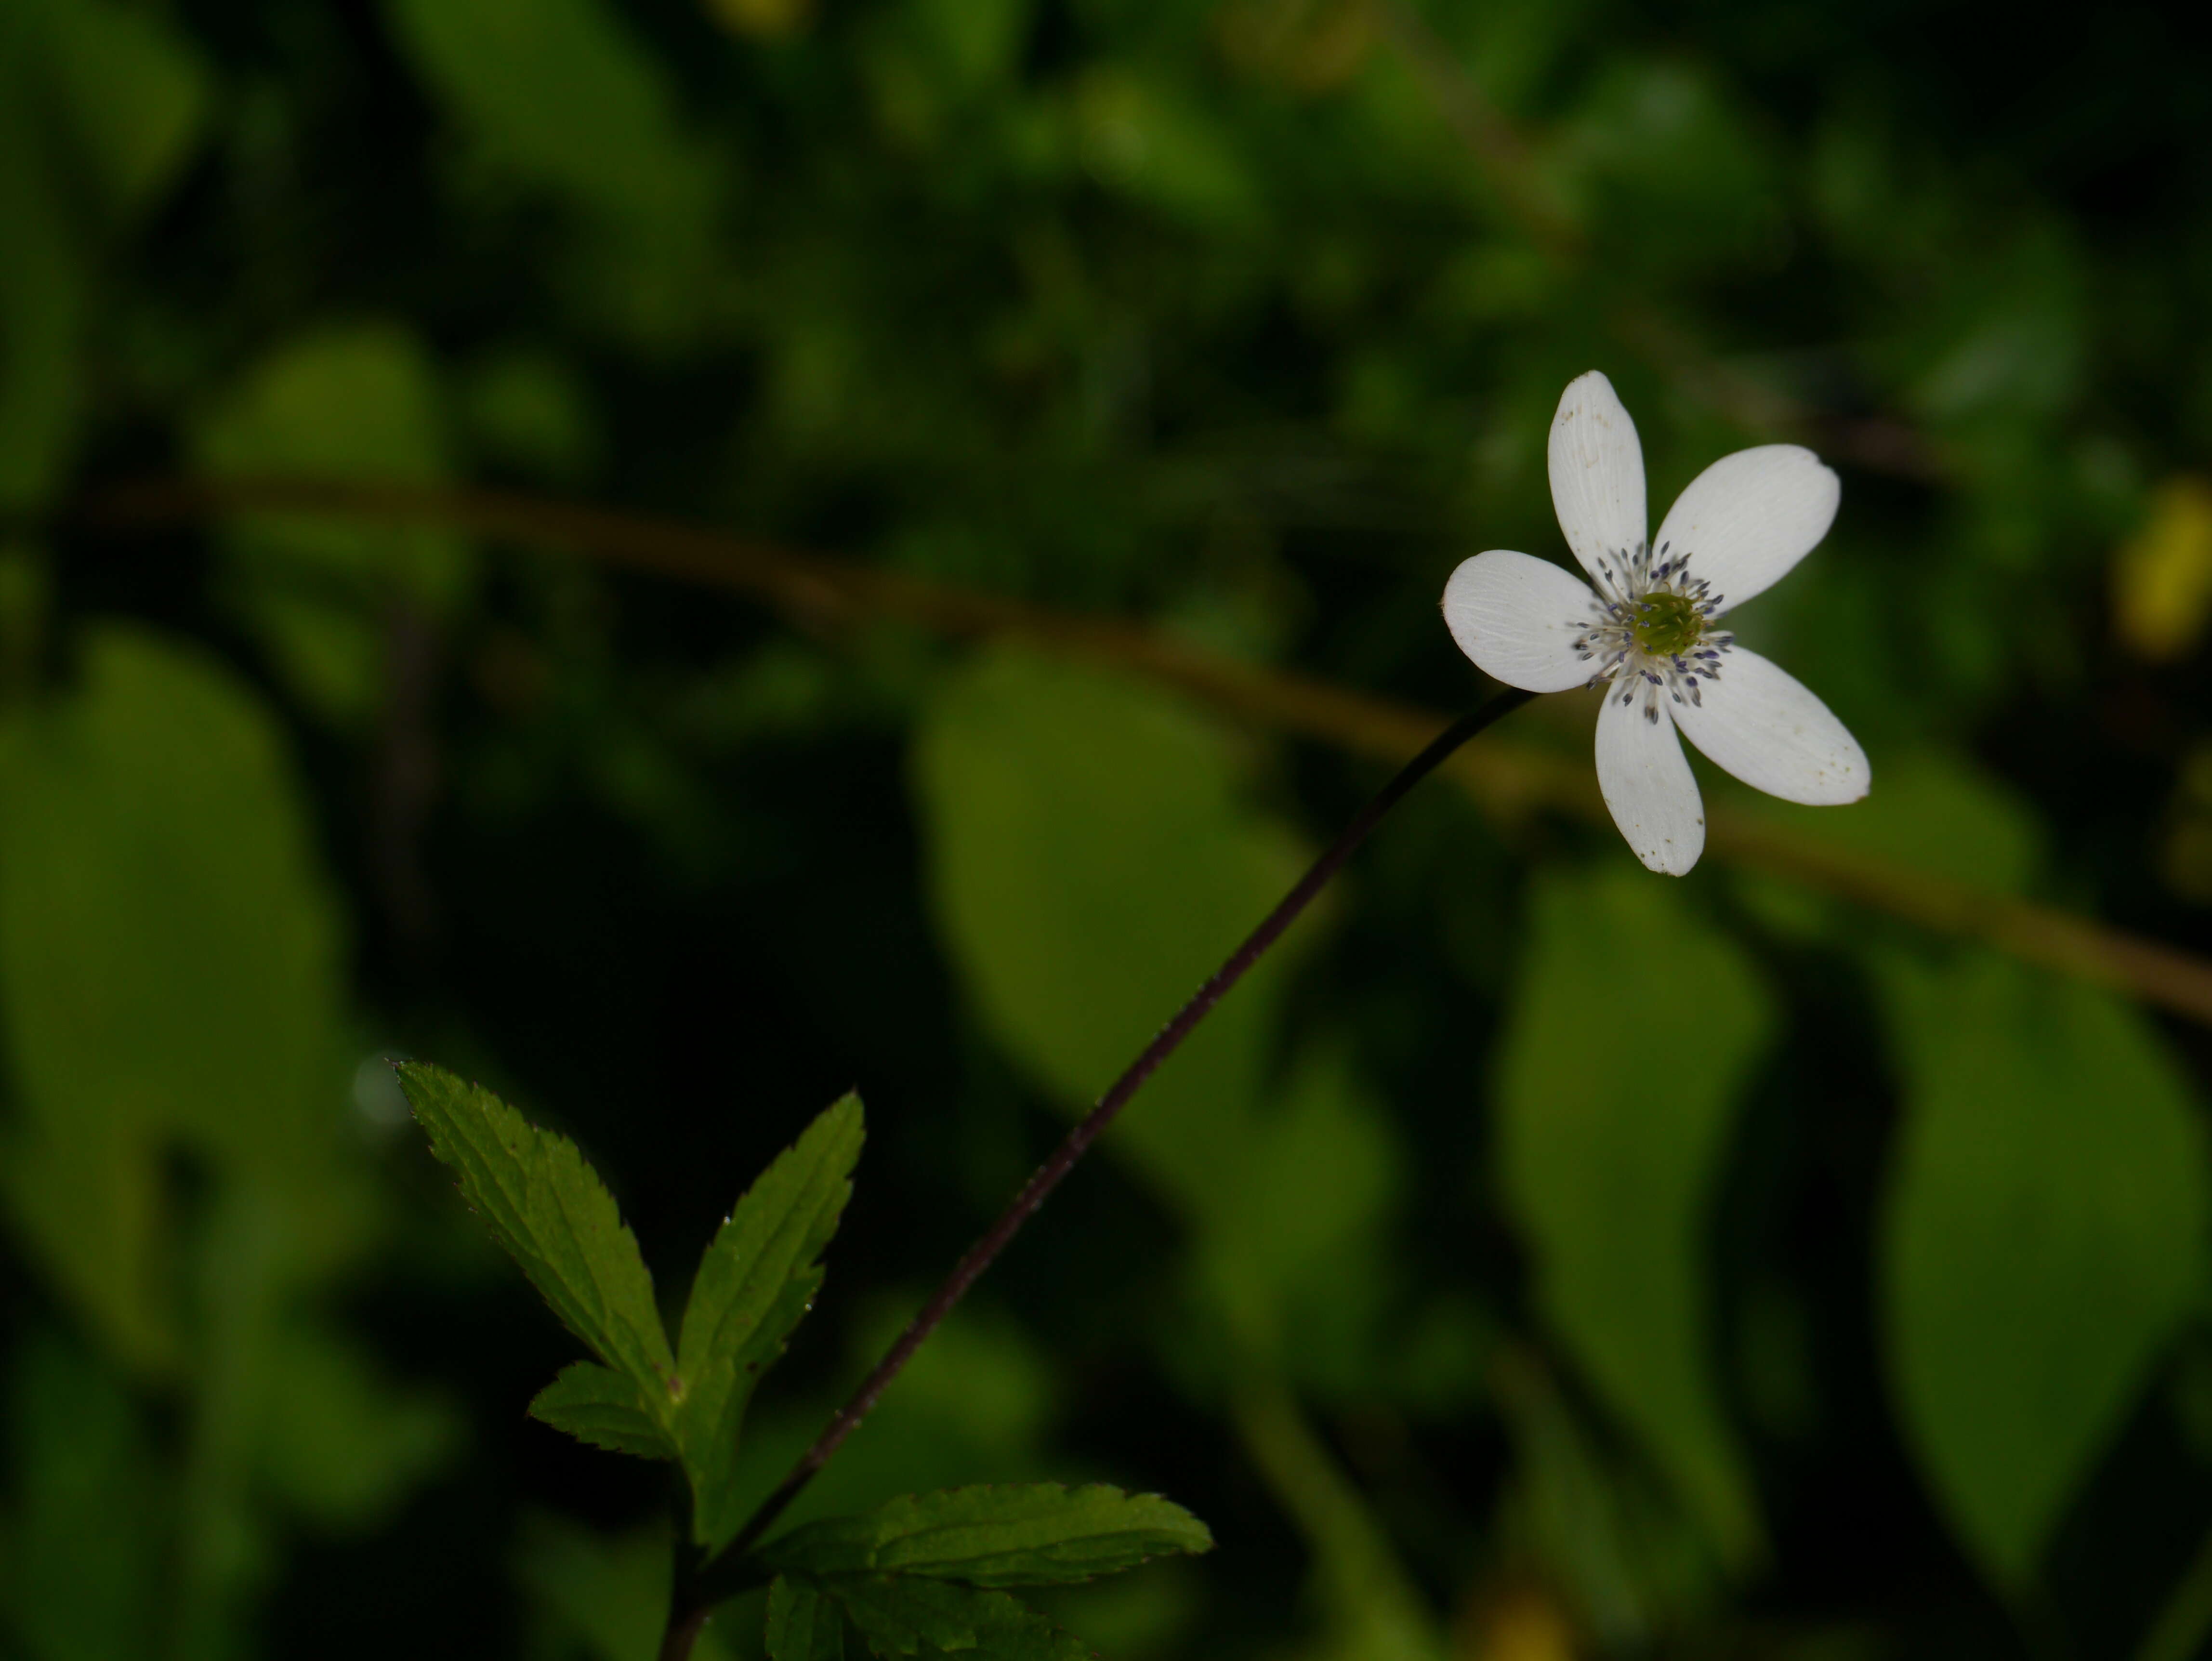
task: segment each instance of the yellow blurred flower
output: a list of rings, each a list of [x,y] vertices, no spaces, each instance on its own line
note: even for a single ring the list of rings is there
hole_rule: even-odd
[[[2212,484],[2195,475],[2182,475],[2168,481],[2154,493],[2148,518],[2138,532],[2116,551],[2113,563],[2114,625],[2122,642],[2139,657],[2155,661],[2179,658],[2196,642],[2212,609]]]

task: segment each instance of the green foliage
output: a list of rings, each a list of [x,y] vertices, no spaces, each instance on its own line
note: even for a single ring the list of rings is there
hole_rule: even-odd
[[[1222,735],[1184,706],[1127,682],[1009,652],[990,655],[944,687],[927,710],[913,756],[913,778],[930,830],[930,883],[945,930],[985,1019],[1010,1050],[1069,1111],[1081,1111],[1110,1084],[1181,1001],[1223,959],[1299,873],[1297,848],[1281,829],[1240,804]],[[1268,1061],[1269,1040],[1293,947],[1267,958],[1146,1086],[1145,1098],[1115,1129],[1115,1143],[1185,1208],[1201,1214],[1249,1139]]]
[[[256,1475],[294,1512],[334,1532],[365,1532],[384,1524],[452,1457],[461,1439],[461,1426],[452,1402],[427,1390],[395,1383],[359,1341],[325,1322],[291,1321],[276,1329],[268,1346],[268,1382],[261,1396],[262,1435]]]
[[[1741,1458],[1720,1405],[1713,1367],[1714,1321],[1704,1255],[1705,1226],[1748,1074],[1770,1041],[1775,1015],[1753,965],[1673,889],[1616,864],[1597,875],[1547,877],[1534,894],[1530,953],[1518,977],[1495,1078],[1504,1196],[1530,1238],[1544,1310],[1614,1413],[1636,1430],[1723,1553],[1740,1561],[1759,1548],[1760,1529]],[[1602,1063],[1593,1053],[1593,1032],[1602,1033]]]
[[[901,1497],[866,1515],[818,1523],[783,1536],[763,1550],[763,1558],[780,1568],[821,1574],[883,1572],[957,1579],[983,1587],[1065,1584],[1122,1571],[1160,1555],[1207,1551],[1213,1544],[1209,1531],[1184,1509],[1153,1495],[1132,1495],[1099,1484],[1070,1491],[1057,1484],[960,1488]]]
[[[1881,1239],[1887,1365],[1899,1412],[1953,1527],[2001,1585],[2027,1586],[2061,1519],[2185,1320],[2203,1311],[2212,1209],[2203,1129],[2173,1062],[2142,1016],[2081,985],[2054,983],[1998,959],[1976,955],[1941,970],[1897,958],[1882,977],[1907,1080],[1909,1116],[1893,1171]]]
[[[1762,799],[1758,812],[1810,837],[1856,854],[1900,863],[1954,882],[2003,893],[2026,893],[2045,862],[2042,840],[2033,811],[2012,791],[1961,757],[1905,751],[1884,757],[1881,788],[1849,814],[1833,815]]]
[[[580,264],[592,305],[634,338],[659,347],[678,344],[696,328],[712,259],[712,221],[721,187],[713,156],[685,137],[657,66],[613,7],[596,0],[388,0],[386,14],[423,78],[494,166],[574,207],[611,249],[588,248]]]
[[[514,1569],[520,1588],[530,1601],[537,1642],[530,1652],[553,1661],[645,1661],[658,1650],[668,1609],[672,1568],[672,1539],[664,1521],[610,1536],[554,1514],[526,1514],[515,1542]],[[726,1661],[750,1652],[732,1646],[726,1632],[710,1624],[691,1652],[696,1661]]]
[[[1603,1439],[1574,1411],[1566,1390],[1520,1358],[1510,1358],[1501,1367],[1500,1405],[1511,1427],[1517,1465],[1510,1506],[1516,1537],[1557,1573],[1597,1642],[1611,1650],[1631,1650],[1711,1603],[1720,1589],[1721,1570],[1701,1531],[1683,1529],[1681,1502],[1609,1453]]]
[[[40,105],[82,161],[108,216],[118,219],[152,201],[173,181],[206,125],[210,87],[202,56],[178,28],[157,13],[113,0],[25,0],[11,10],[10,44],[21,53],[22,94]]]
[[[158,1488],[153,1438],[119,1378],[52,1334],[37,1333],[15,1355],[7,1424],[16,1454],[4,1567],[0,1567],[0,1607],[8,1629],[30,1661],[127,1661],[147,1654],[155,1630],[161,1571],[157,1525]]]
[[[1405,1184],[1406,1154],[1386,1109],[1364,1086],[1348,1057],[1318,1045],[1295,1056],[1278,1110],[1263,1120],[1232,1177],[1225,1175],[1208,1196],[1196,1267],[1243,1342],[1324,1388],[1371,1363],[1376,1350],[1374,1288],[1389,1280],[1387,1229]]]
[[[843,1196],[843,1132],[817,1126],[821,1167],[763,1179],[696,1280],[698,1321],[629,1275],[631,1363],[578,1360],[532,1406],[568,1434],[682,1465],[708,1539],[788,1466],[951,1251],[1277,896],[1380,770],[1243,723],[1252,707],[930,640],[806,587],[751,602],[608,561],[615,544],[293,514],[120,526],[109,487],[152,475],[553,490],[952,585],[949,614],[980,627],[1000,599],[1160,630],[1156,669],[1190,642],[1310,678],[1307,714],[1360,724],[1359,694],[1445,706],[1474,691],[1433,608],[1452,563],[1490,545],[1559,554],[1542,456],[1560,384],[1594,366],[1620,383],[1648,443],[1652,508],[1728,449],[1804,441],[1845,480],[1834,533],[1741,624],[1868,742],[1876,789],[1848,812],[1745,802],[1784,835],[2205,950],[2212,770],[2203,633],[2133,627],[2125,550],[2212,447],[2202,54],[2129,9],[2091,9],[1997,67],[1973,9],[1676,9],[1553,3],[679,0],[6,0],[0,9],[0,1649],[29,1657],[416,1652],[642,1661],[689,1542],[635,1518],[665,1474],[613,1469],[582,1527],[527,1512],[551,1440],[501,1402],[514,1360],[479,1230],[422,1198],[385,1053],[441,1054],[507,1079],[632,1185],[641,1237],[710,1225],[769,1152],[752,1116],[688,1105],[802,1098],[870,1079],[883,1180],[812,1358],[757,1400]],[[2202,1057],[2180,1031],[1931,941],[1844,895],[1711,856],[1680,892],[1614,891],[1569,815],[1467,810],[1440,779],[1394,817],[1279,960],[1232,995],[794,1509],[803,1526],[962,1482],[1091,1476],[1103,1449],[1237,1528],[1238,1551],[1136,1578],[1121,1632],[1096,1587],[1040,1593],[1038,1608],[1121,1656],[1693,1653],[1758,1641],[1784,1653],[2189,1651],[2209,1603],[2159,1585],[2202,1552]],[[798,1579],[758,1591],[793,1653],[842,1640],[837,1600]],[[1587,720],[1560,699],[1482,742],[1587,760]],[[878,1621],[916,1645],[999,1630],[970,1603]],[[1916,1474],[1964,1551],[1890,1517],[1899,1468]],[[751,1605],[717,1615],[702,1650],[756,1653]]]
[[[437,1157],[454,1171],[465,1199],[570,1330],[606,1363],[634,1382],[655,1419],[665,1426],[671,1419],[676,1365],[654,1301],[652,1281],[633,1236],[598,1175],[568,1139],[536,1128],[492,1093],[425,1063],[408,1062],[399,1068],[401,1083]]]
[[[934,1657],[950,1652],[971,1653],[981,1661],[1086,1661],[1091,1653],[1081,1642],[1005,1592],[970,1588],[920,1576],[843,1574],[808,1578],[813,1588],[837,1605],[877,1657],[887,1661],[901,1657]]]
[[[0,989],[16,1110],[1,1173],[18,1228],[104,1342],[144,1367],[173,1364],[179,1340],[176,1286],[160,1269],[173,1245],[159,1177],[167,1150],[181,1144],[228,1171],[303,1195],[337,1156],[327,1107],[343,1077],[339,1033],[339,927],[269,714],[234,678],[201,657],[133,630],[100,630],[84,643],[81,688],[38,709],[16,709],[0,727]],[[299,1267],[345,1252],[358,1206],[301,1200]]]
[[[1048,1352],[1030,1326],[1011,1317],[987,1296],[964,1301],[920,1350],[866,1421],[866,1434],[853,1436],[791,1508],[794,1523],[866,1512],[889,1495],[982,1482],[1024,1482],[1048,1477],[1069,1407]],[[827,1402],[797,1407],[762,1405],[749,1430],[751,1486],[759,1490],[788,1469],[821,1429]],[[897,1339],[930,1289],[918,1279],[871,1298],[842,1334],[842,1372],[860,1377]]]
[[[1198,228],[1248,228],[1261,211],[1258,187],[1230,141],[1199,105],[1177,87],[1118,66],[1101,65],[1090,70],[1074,92],[1074,117],[1079,144],[1086,166],[1106,186]]]
[[[770,1661],[842,1661],[844,1618],[839,1607],[809,1580],[779,1575],[771,1585],[768,1603],[765,1647]]]
[[[1179,703],[1124,681],[1001,652],[960,673],[934,696],[919,732],[911,770],[928,835],[933,894],[956,961],[994,1036],[1072,1112],[1082,1110],[1294,881],[1302,864],[1287,835],[1243,803],[1244,784],[1224,736]],[[1215,1010],[1114,1128],[1109,1143],[1193,1230],[1190,1277],[1206,1313],[1201,1333],[1176,1339],[1184,1384],[1202,1399],[1273,1393],[1284,1375],[1340,1389],[1348,1374],[1388,1390],[1378,1292],[1387,1282],[1386,1214],[1402,1163],[1388,1118],[1348,1066],[1317,1042],[1277,1090],[1268,1068],[1291,970],[1316,932],[1310,916]],[[1378,1557],[1366,1518],[1328,1516],[1352,1497],[1323,1474],[1328,1498],[1297,1508],[1348,1644],[1421,1624]],[[1297,1427],[1275,1439],[1304,1446]]]
[[[738,1429],[759,1374],[781,1354],[790,1333],[811,1307],[823,1276],[817,1258],[835,1232],[851,1190],[850,1174],[862,1148],[863,1114],[858,1097],[848,1095],[823,1113],[745,1194],[717,1233],[701,1263],[684,1312],[678,1356],[682,1390],[674,1425],[696,1499],[695,1535],[704,1544],[719,1545],[740,1526],[732,1475],[739,1445]]]
[[[446,482],[453,466],[436,369],[420,342],[405,328],[388,322],[318,331],[286,343],[228,386],[197,423],[193,443],[201,468],[219,477],[287,477],[417,486]],[[241,518],[228,532],[233,601],[264,639],[302,696],[328,718],[353,725],[367,722],[382,700],[388,637],[395,614],[411,610],[422,622],[448,615],[465,594],[471,576],[467,550],[459,537],[434,528],[363,528],[310,515],[261,514]]]
[[[457,1171],[463,1193],[565,1323],[612,1367],[573,1362],[530,1403],[532,1416],[604,1450],[679,1461],[690,1484],[694,1540],[711,1551],[738,1531],[750,1501],[738,1466],[743,1418],[760,1373],[776,1359],[821,1285],[820,1254],[836,1230],[864,1137],[861,1104],[850,1094],[823,1113],[745,1193],[707,1250],[687,1304],[678,1359],[670,1358],[643,1262],[605,1188],[569,1141],[535,1128],[489,1092],[420,1062],[400,1067],[400,1081],[439,1158]],[[771,1657],[834,1658],[842,1653],[840,1621],[821,1594],[848,1612],[880,1656],[969,1648],[1010,1661],[1054,1661],[1089,1653],[1043,1618],[1000,1593],[951,1588],[1070,1584],[1127,1569],[1158,1555],[1211,1550],[1211,1533],[1185,1510],[1164,1500],[1098,1485],[962,1488],[900,1497],[865,1515],[820,1522],[785,1535],[757,1555],[780,1571],[767,1619]]]
[[[428,79],[499,157],[535,182],[571,194],[613,216],[667,211],[677,193],[698,188],[698,165],[679,137],[668,92],[654,64],[613,9],[597,0],[563,0],[524,6],[511,0],[392,0],[389,9],[398,33]]]
[[[772,1661],[831,1661],[842,1654],[842,1628],[848,1617],[876,1655],[884,1658],[969,1652],[1004,1661],[1075,1661],[1091,1652],[1045,1617],[995,1588],[1074,1583],[1125,1570],[1158,1555],[1211,1550],[1211,1533],[1186,1511],[1164,1500],[1097,1485],[1077,1489],[1039,1484],[963,1488],[902,1496],[865,1515],[815,1523],[770,1542],[761,1556],[778,1571],[768,1603],[767,1647]]]
[[[82,371],[94,253],[149,209],[180,172],[205,128],[210,100],[205,68],[191,44],[160,15],[113,0],[21,0],[0,18],[0,149],[17,161],[0,174],[0,229],[9,252],[0,265],[0,506],[21,507],[46,501],[75,448],[87,401]]]
[[[529,1403],[530,1415],[597,1447],[649,1458],[674,1460],[679,1456],[669,1435],[656,1418],[656,1409],[641,1385],[628,1375],[580,1360],[569,1365]]]

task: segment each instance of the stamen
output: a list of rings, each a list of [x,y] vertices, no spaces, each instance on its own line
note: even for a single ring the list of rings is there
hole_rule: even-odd
[[[1711,620],[1725,597],[1711,595],[1710,581],[1690,574],[1691,551],[1674,554],[1670,542],[1604,550],[1591,562],[1599,576],[1589,607],[1595,619],[1585,627],[1568,618],[1571,648],[1582,661],[1595,663],[1587,684],[1615,687],[1624,708],[1643,697],[1646,721],[1658,722],[1662,690],[1672,703],[1703,708],[1702,686],[1720,678],[1723,655],[1733,648],[1734,635],[1712,631]]]

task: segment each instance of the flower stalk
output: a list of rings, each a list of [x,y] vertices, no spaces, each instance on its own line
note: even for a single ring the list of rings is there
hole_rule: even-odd
[[[748,1554],[872,1409],[884,1390],[1146,1081],[1303,913],[1398,801],[1462,746],[1534,696],[1527,691],[1509,689],[1455,721],[1403,767],[1367,804],[1273,910],[1152,1040],[1033,1174],[986,1233],[971,1247],[799,1461],[723,1549],[703,1565],[680,1561],[660,1661],[686,1661],[713,1606],[752,1583]]]

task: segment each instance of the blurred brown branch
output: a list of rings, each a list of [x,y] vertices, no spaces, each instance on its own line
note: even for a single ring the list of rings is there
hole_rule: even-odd
[[[68,522],[89,529],[122,530],[191,524],[246,512],[306,513],[389,522],[440,524],[497,538],[570,549],[611,563],[743,593],[818,623],[892,618],[954,636],[1017,638],[1173,686],[1222,711],[1395,766],[1427,743],[1449,717],[1429,709],[1210,654],[1135,624],[1079,615],[677,523],[513,492],[267,479],[152,482],[109,489],[76,507]],[[2212,1025],[2212,963],[2175,948],[2048,907],[1850,851],[1744,812],[1716,805],[1708,808],[1708,849],[1740,866],[1781,876],[1933,930],[1986,942],[2029,962],[2097,982]],[[1609,824],[1589,767],[1498,738],[1456,755],[1444,770],[1487,808],[1510,819],[1540,807]]]

